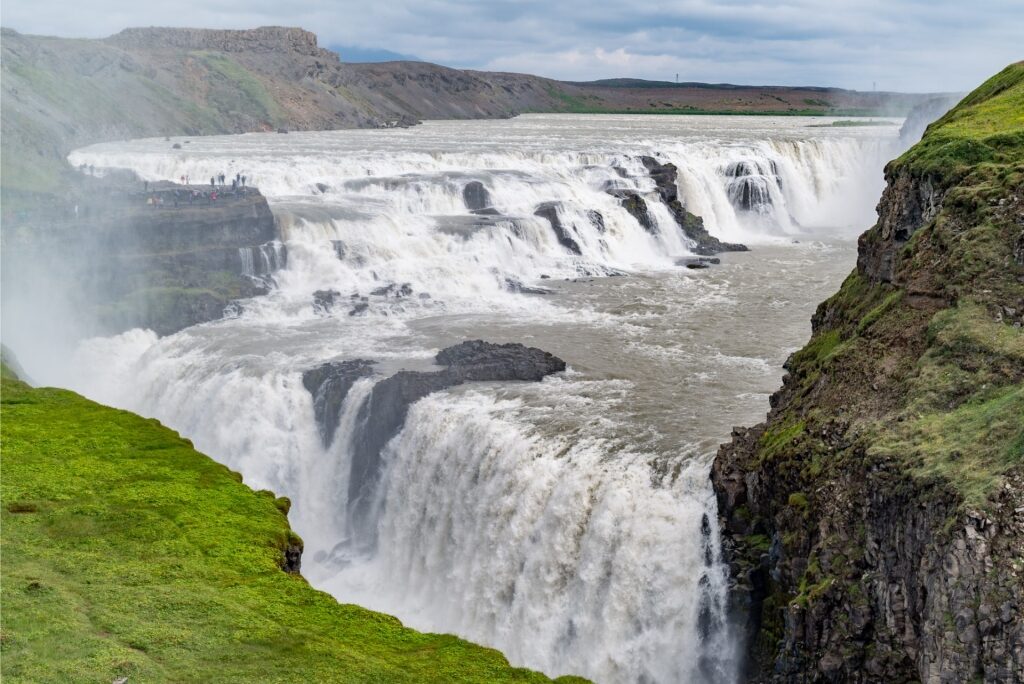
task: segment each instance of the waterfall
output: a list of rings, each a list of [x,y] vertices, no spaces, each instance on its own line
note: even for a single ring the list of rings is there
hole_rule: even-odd
[[[66,369],[44,380],[73,387],[99,400],[159,418],[192,439],[197,447],[243,473],[246,483],[293,498],[290,520],[307,544],[302,569],[313,584],[346,601],[393,613],[416,628],[451,632],[499,648],[516,663],[554,674],[579,673],[603,682],[718,682],[736,679],[734,643],[725,615],[728,574],[719,554],[716,505],[706,476],[712,448],[728,431],[699,432],[711,416],[777,384],[777,368],[798,339],[781,341],[764,359],[690,349],[674,325],[700,326],[700,316],[763,290],[681,274],[675,262],[691,248],[641,160],[644,154],[679,167],[679,198],[718,238],[791,248],[792,236],[810,236],[800,260],[832,258],[813,239],[862,229],[892,141],[805,127],[801,122],[723,121],[711,116],[681,125],[674,117],[575,119],[539,116],[500,122],[431,122],[417,129],[199,137],[175,151],[163,139],[104,144],[75,151],[71,163],[130,168],[149,180],[243,172],[267,195],[278,223],[280,242],[239,251],[241,272],[256,279],[274,275],[269,295],[246,301],[238,316],[159,339],[144,330],[84,342]],[[377,381],[402,368],[429,368],[436,349],[464,332],[506,341],[563,340],[571,371],[538,384],[473,384],[432,394],[412,405],[401,432],[385,446],[372,517],[377,544],[357,544],[346,498],[360,410]],[[344,400],[334,435],[326,444],[301,374],[323,362],[373,359],[376,376],[357,378]],[[709,397],[666,381],[672,362],[700,355],[686,381]],[[653,390],[688,420],[659,422],[669,412],[633,410]],[[735,390],[714,378],[737,375],[736,359],[747,376],[764,378],[764,390]],[[620,368],[631,355],[670,364],[641,378]],[[591,279],[627,274],[661,279],[625,294],[629,278]],[[645,201],[643,221],[624,206],[623,192]],[[608,339],[619,345],[613,353],[588,351]],[[790,278],[800,265],[788,264],[770,278]],[[758,417],[736,414],[733,425]],[[800,309],[798,330],[810,314]]]

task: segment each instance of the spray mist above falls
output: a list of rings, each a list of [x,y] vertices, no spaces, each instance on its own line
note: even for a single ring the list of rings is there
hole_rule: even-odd
[[[728,681],[735,677],[735,645],[726,610],[727,572],[720,560],[715,504],[707,477],[707,459],[733,426],[761,417],[786,355],[804,341],[812,307],[843,278],[853,260],[852,236],[870,224],[884,160],[892,157],[895,131],[808,128],[806,120],[750,117],[615,117],[527,116],[508,121],[433,122],[408,130],[243,135],[203,138],[109,143],[74,152],[71,163],[132,169],[149,182],[244,173],[272,202],[278,239],[239,254],[238,271],[269,285],[268,295],[238,302],[229,318],[162,338],[143,330],[82,342],[68,367],[28,371],[113,404],[158,417],[244,476],[247,482],[293,498],[292,523],[307,542],[302,569],[311,582],[340,598],[396,614],[413,627],[453,632],[499,648],[514,662],[555,674],[576,673],[604,682]],[[753,251],[730,253],[714,268],[697,271],[679,267],[701,247],[684,228],[689,211],[716,240],[751,244]],[[522,343],[535,351],[509,350],[516,373],[473,355],[498,351],[456,346],[475,338]],[[533,355],[540,348],[568,362],[564,371]],[[678,171],[665,183],[667,163]]]

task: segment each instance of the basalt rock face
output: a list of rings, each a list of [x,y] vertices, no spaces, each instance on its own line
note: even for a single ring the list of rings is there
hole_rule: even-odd
[[[149,328],[162,335],[222,317],[230,303],[265,292],[275,270],[284,266],[285,250],[276,240],[275,222],[265,198],[255,189],[234,193],[222,193],[213,201],[207,188],[201,191],[165,183],[145,189],[142,183],[95,181],[68,187],[76,207],[64,213],[28,217],[46,223],[46,232],[13,220],[4,224],[4,301],[32,302],[44,295],[83,319],[78,334],[111,334],[138,327]]]
[[[304,386],[314,398],[314,414],[323,445],[326,449],[331,444],[340,421],[342,406],[350,390],[357,380],[372,375],[374,362],[358,359],[350,361],[327,363],[317,368],[304,372],[302,377]]]
[[[733,573],[733,616],[743,632],[748,659],[744,679],[754,682],[1024,682],[1024,390],[1024,267],[1013,256],[1024,222],[1024,180],[1007,170],[1024,163],[1024,129],[1010,117],[1002,121],[985,112],[1024,106],[1024,63],[1001,72],[930,128],[920,143],[889,166],[877,224],[860,239],[858,266],[835,296],[822,304],[813,317],[811,343],[788,359],[783,387],[772,396],[767,422],[750,429],[735,428],[732,441],[721,448],[710,473],[722,521],[723,545]]]
[[[376,383],[359,410],[355,432],[352,436],[352,460],[348,491],[348,509],[361,544],[373,544],[374,535],[371,523],[375,493],[380,472],[382,448],[401,430],[411,405],[429,394],[471,381],[541,381],[545,376],[565,370],[565,362],[547,352],[519,344],[497,344],[476,340],[449,347],[438,353],[434,361],[443,369],[432,371],[400,371]],[[313,394],[317,422],[325,445],[329,444],[337,428],[342,404],[355,380],[372,374],[371,362],[358,360],[338,363],[328,363],[303,375],[304,386]]]

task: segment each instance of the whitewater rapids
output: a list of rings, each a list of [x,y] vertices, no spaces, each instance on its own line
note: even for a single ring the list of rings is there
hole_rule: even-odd
[[[278,222],[280,243],[241,257],[252,274],[275,267],[270,295],[240,303],[231,317],[159,339],[148,330],[83,341],[69,364],[27,367],[31,376],[161,420],[191,438],[199,449],[241,472],[249,485],[292,497],[291,523],[307,541],[302,570],[312,583],[342,600],[389,612],[418,629],[453,632],[504,651],[512,662],[556,675],[574,673],[602,682],[722,682],[736,679],[735,637],[726,618],[727,570],[721,560],[715,503],[707,475],[710,458],[732,426],[760,421],[787,354],[805,341],[814,305],[835,289],[854,259],[853,237],[871,224],[884,161],[896,152],[896,128],[811,128],[828,120],[787,117],[648,117],[529,115],[509,121],[433,122],[408,130],[265,134],[110,143],[77,150],[69,161],[102,169],[129,168],[151,181],[243,174],[268,197]],[[358,380],[344,401],[334,442],[322,445],[302,373],[327,361],[373,359],[381,373],[427,368],[438,348],[474,337],[534,345],[563,357],[571,368],[540,383],[473,383],[427,396],[412,406],[402,431],[385,447],[375,520],[378,544],[370,552],[353,547],[345,503],[356,420],[376,378]],[[693,246],[676,226],[639,158],[646,154],[679,167],[679,196],[717,238],[752,245],[753,252],[722,255],[723,264],[699,272],[678,266]],[[608,190],[626,190],[646,197],[655,228],[646,230]],[[536,208],[551,201],[580,252],[568,251]],[[473,214],[466,203],[469,183],[482,184],[490,212]],[[330,312],[312,306],[316,291],[335,291],[343,303]]]

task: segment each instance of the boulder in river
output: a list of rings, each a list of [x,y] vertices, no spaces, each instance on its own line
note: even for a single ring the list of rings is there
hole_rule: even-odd
[[[471,212],[484,211],[490,209],[492,205],[490,195],[488,191],[482,182],[474,180],[469,182],[463,189],[463,199],[466,206]]]
[[[315,313],[322,315],[327,315],[332,311],[337,301],[340,296],[340,292],[333,290],[318,290],[313,292],[313,309]]]

